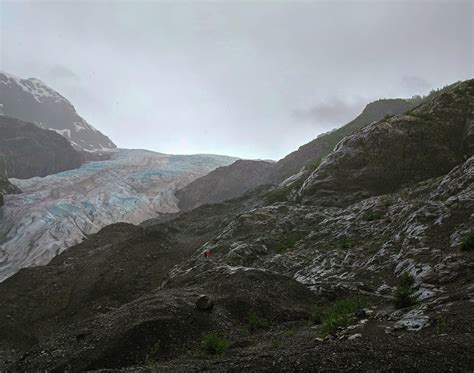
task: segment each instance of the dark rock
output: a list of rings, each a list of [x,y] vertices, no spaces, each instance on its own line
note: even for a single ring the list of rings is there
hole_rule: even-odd
[[[4,167],[4,163],[0,162],[0,206],[3,206],[4,202],[4,195],[8,194],[12,194],[21,193],[20,189],[15,186],[11,183],[10,182],[6,176]]]
[[[176,192],[176,196],[179,200],[178,206],[182,210],[189,210],[204,204],[221,202],[227,200],[237,197],[254,188],[265,183],[273,164],[266,161],[239,160],[228,166],[220,167],[206,175],[192,182]]]
[[[44,176],[71,169],[78,168],[82,162],[81,155],[73,149],[71,145],[65,138],[53,131],[42,129],[32,123],[28,123],[17,119],[4,116],[0,116],[0,164],[8,178],[29,178],[37,176]]]
[[[200,295],[197,300],[196,303],[196,307],[198,310],[207,311],[211,310],[214,306],[214,304],[212,300],[206,295]]]

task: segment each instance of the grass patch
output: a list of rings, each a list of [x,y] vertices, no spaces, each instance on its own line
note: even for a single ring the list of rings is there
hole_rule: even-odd
[[[436,331],[438,335],[440,334],[444,334],[447,332],[448,326],[446,319],[444,316],[440,316],[437,320],[436,318]]]
[[[280,348],[281,344],[281,342],[277,339],[272,339],[270,346],[270,348],[274,350]]]
[[[396,308],[405,308],[416,304],[416,300],[413,295],[415,291],[414,284],[415,284],[415,280],[413,276],[407,272],[404,272],[400,277],[399,284],[395,292],[395,296],[394,301]]]
[[[216,333],[212,332],[207,335],[203,338],[201,345],[202,349],[206,354],[213,355],[219,355],[223,353],[227,350],[229,346],[229,342],[225,339],[220,338]]]
[[[270,322],[266,319],[258,316],[254,311],[250,311],[247,318],[248,326],[250,332],[254,332],[260,329],[265,329],[269,327],[270,326]]]
[[[354,242],[349,238],[346,236],[342,236],[338,241],[338,247],[341,249],[349,249],[353,247],[354,246]]]
[[[382,219],[384,216],[384,214],[380,212],[375,211],[371,211],[367,213],[366,212],[365,219],[367,221],[373,221]]]
[[[407,114],[411,116],[425,120],[430,120],[434,119],[433,115],[428,113],[422,112],[418,112],[410,111],[405,114]]]
[[[281,236],[278,240],[278,243],[276,249],[277,253],[283,253],[290,249],[293,249],[296,245],[297,242],[305,236],[305,234],[301,232],[287,232]]]
[[[464,238],[461,244],[461,250],[466,251],[473,251],[474,249],[474,230],[473,230]]]
[[[296,334],[296,329],[294,328],[290,328],[292,329],[287,330],[285,334],[286,334],[287,337],[294,337]]]
[[[344,328],[352,324],[353,315],[356,311],[361,309],[366,306],[365,302],[359,299],[344,299],[336,302],[323,318],[322,327],[321,331],[323,336],[326,336],[332,334],[337,331],[338,328]]]
[[[146,366],[150,368],[153,368],[157,367],[158,363],[156,359],[160,352],[161,348],[160,342],[156,342],[150,349],[147,355],[146,354],[145,365]]]

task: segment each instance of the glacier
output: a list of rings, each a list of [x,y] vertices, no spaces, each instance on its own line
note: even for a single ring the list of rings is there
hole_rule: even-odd
[[[161,214],[179,211],[175,191],[216,168],[233,163],[238,158],[215,155],[170,155],[144,150],[117,149],[111,152],[110,160],[87,163],[77,169],[63,172],[41,178],[22,179],[9,179],[22,190],[22,194],[6,196],[4,208],[0,208],[0,281],[4,280],[24,267],[44,265],[67,248],[80,242],[88,235],[96,232],[105,226],[113,223],[122,222],[137,224]]]

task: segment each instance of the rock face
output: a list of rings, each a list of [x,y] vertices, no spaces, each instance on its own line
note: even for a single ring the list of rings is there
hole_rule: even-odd
[[[21,192],[19,188],[10,183],[6,175],[4,164],[0,162],[0,207],[4,206],[5,195],[10,194],[20,193]],[[0,217],[2,216],[1,214]]]
[[[366,126],[387,116],[399,115],[414,107],[414,103],[403,99],[382,99],[368,104],[360,115],[350,122],[338,129],[321,135],[314,140],[302,146],[296,151],[288,155],[276,163],[268,180],[277,183],[294,174],[310,162],[316,163],[319,162],[334,149],[335,145],[346,136]]]
[[[474,160],[470,148],[466,122],[471,117],[466,107],[474,104],[470,80],[421,105],[410,113],[379,122],[356,132],[343,141],[315,172],[297,174],[296,181],[277,187],[287,192],[287,201],[267,198],[276,191],[260,187],[238,199],[200,207],[159,221],[154,220],[140,226],[117,224],[105,228],[54,258],[47,266],[24,269],[0,284],[0,358],[0,371],[46,370],[51,371],[109,369],[172,371],[341,371],[393,370],[398,371],[471,370],[474,363],[474,258],[471,252],[462,250],[463,242],[474,233]],[[362,184],[357,169],[371,175],[375,159],[367,155],[366,139],[370,140],[370,150],[382,158],[402,139],[410,159],[409,177],[381,191],[379,179],[370,177]],[[353,170],[355,178],[337,189],[343,204],[329,192],[318,195],[318,190],[309,188],[323,168],[328,184]],[[403,278],[410,278],[410,304],[395,310]],[[418,153],[411,141],[422,135],[439,152]],[[205,312],[196,308],[196,300],[204,293],[213,301],[213,309]],[[338,152],[355,155],[332,169],[328,164],[339,161]],[[379,177],[392,181],[393,169],[382,168]],[[433,172],[432,161],[440,161],[440,170]],[[205,249],[213,254],[205,258]],[[362,190],[358,194],[352,183]]]
[[[27,122],[32,122],[43,128],[47,128],[55,131],[63,136],[78,150],[91,151],[111,149],[116,147],[111,140],[98,131],[78,115],[74,107],[68,100],[39,80],[33,78],[21,79],[5,72],[0,72],[0,114],[20,119]]]
[[[138,150],[115,150],[110,160],[91,162],[85,164],[80,168],[59,173],[42,178],[20,179],[10,180],[22,190],[22,194],[10,196],[4,207],[0,221],[0,281],[26,266],[45,264],[66,248],[79,242],[89,234],[94,233],[104,226],[118,222],[138,223],[159,215],[178,211],[174,191],[219,166],[231,163],[236,158],[207,155],[185,156],[176,156]],[[62,137],[53,133],[63,143],[68,143]]]
[[[179,200],[178,206],[183,210],[189,210],[207,203],[216,203],[237,197],[250,190],[260,185],[265,184],[273,165],[271,162],[246,160],[239,160],[228,166],[220,167],[206,175],[198,179],[181,189],[177,191],[176,196]]]
[[[472,109],[474,97],[474,79],[459,84],[450,90],[404,114],[374,123],[344,139],[302,186],[301,194],[305,202],[333,204],[354,202],[364,197],[391,192],[402,186],[444,174],[473,154],[470,145],[469,134],[473,132],[474,116]]]
[[[0,173],[0,207],[4,205],[4,203],[5,195],[10,194],[19,193],[20,191],[19,189],[9,182],[4,173]]]
[[[31,123],[27,123],[20,120],[4,116],[0,116],[0,161],[5,169],[6,175],[11,178],[29,178],[37,176],[44,176],[79,167],[82,163],[80,154],[74,150],[68,141],[53,131],[42,129]]]

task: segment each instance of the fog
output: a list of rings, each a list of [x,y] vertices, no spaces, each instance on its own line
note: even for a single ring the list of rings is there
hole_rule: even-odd
[[[113,140],[119,147],[148,149],[168,153],[217,153],[249,158],[278,159],[321,133],[343,124],[359,113],[369,101],[385,97],[407,97],[474,76],[473,1],[389,1],[271,2],[267,1],[217,2],[81,2],[1,1],[0,6],[0,69],[22,77],[38,77],[71,100],[83,117]]]

